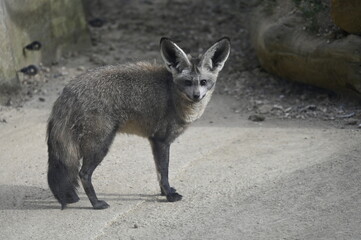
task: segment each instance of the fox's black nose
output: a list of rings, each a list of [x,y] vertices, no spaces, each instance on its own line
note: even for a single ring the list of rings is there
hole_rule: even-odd
[[[200,99],[200,95],[198,94],[194,94],[193,97],[195,100],[199,100]]]

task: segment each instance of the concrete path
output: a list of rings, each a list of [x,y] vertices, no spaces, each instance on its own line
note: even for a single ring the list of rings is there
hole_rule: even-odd
[[[45,103],[35,103],[36,99],[29,102],[21,109],[2,110],[7,117],[7,123],[0,123],[0,239],[289,239],[361,239],[361,133],[356,130],[335,129],[321,122],[267,120],[261,124],[246,120],[247,116],[241,116],[232,111],[233,100],[224,96],[215,95],[204,116],[172,145],[170,175],[171,184],[185,197],[182,201],[173,203],[165,202],[165,198],[160,196],[150,148],[146,140],[133,136],[119,135],[101,166],[95,172],[93,181],[100,198],[105,200],[112,206],[108,209],[99,211],[93,210],[82,189],[79,190],[81,200],[62,211],[52,196],[46,182],[47,152],[45,141],[46,121],[56,94],[51,94]]]

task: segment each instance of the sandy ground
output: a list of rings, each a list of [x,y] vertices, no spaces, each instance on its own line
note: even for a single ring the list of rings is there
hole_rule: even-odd
[[[170,181],[185,198],[180,202],[168,203],[159,194],[150,148],[146,140],[136,137],[123,135],[118,136],[105,160],[95,173],[93,181],[100,197],[112,206],[104,211],[94,211],[81,188],[80,193],[81,201],[62,211],[48,189],[46,181],[47,153],[44,139],[46,123],[52,100],[46,101],[40,106],[37,99],[29,102],[20,110],[8,110],[9,122],[0,126],[0,147],[2,167],[0,171],[0,239],[108,239],[359,239],[361,219],[361,194],[360,131],[350,129],[337,129],[324,123],[290,120],[255,123],[232,111],[233,98],[215,95],[203,117],[172,145]],[[49,97],[56,97],[49,91]]]
[[[200,7],[199,0],[185,6],[184,1],[133,1],[123,1],[122,8],[112,8],[102,5],[97,14],[107,11],[107,23],[101,28],[92,30],[94,45],[88,52],[79,54],[75,53],[53,66],[45,67],[39,75],[24,81],[25,101],[0,108],[0,239],[281,239],[359,239],[361,235],[361,174],[360,149],[361,135],[358,127],[358,108],[349,107],[327,92],[313,88],[290,84],[276,79],[260,70],[246,42],[242,46],[241,41],[246,38],[246,30],[233,31],[238,25],[227,26],[240,18],[228,13],[232,10],[231,5]],[[221,75],[218,90],[202,118],[198,121],[171,146],[170,182],[184,197],[181,202],[169,203],[160,196],[151,152],[147,141],[136,136],[119,135],[102,164],[95,172],[93,181],[100,197],[112,205],[108,210],[94,211],[82,189],[79,190],[81,200],[62,211],[49,190],[46,182],[47,152],[45,141],[46,122],[53,103],[67,82],[85,69],[100,65],[139,59],[159,60],[158,43],[160,36],[168,33],[174,38],[189,36],[179,44],[197,52],[207,47],[219,35],[243,36],[235,40],[234,53]],[[170,25],[169,19],[178,19],[172,14],[174,6],[179,8],[178,14],[193,7],[195,14],[174,26]],[[261,106],[266,120],[262,122],[248,121],[249,114],[259,114]],[[207,25],[207,18],[211,18],[218,23],[228,25],[215,29]],[[286,112],[280,110],[279,103],[295,107],[286,118]],[[197,23],[210,35],[197,35]],[[199,21],[191,25],[192,16],[201,13]],[[249,7],[240,1],[239,6],[245,13]],[[217,17],[205,15],[210,7]],[[159,21],[150,21],[152,17]],[[259,83],[251,84],[251,80]]]

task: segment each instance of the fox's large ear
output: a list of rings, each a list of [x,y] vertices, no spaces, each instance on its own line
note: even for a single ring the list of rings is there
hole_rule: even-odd
[[[211,71],[217,73],[222,70],[223,67],[230,53],[230,40],[228,37],[224,37],[211,46],[203,55],[200,62],[200,67],[205,68],[206,68]]]
[[[167,69],[171,72],[176,72],[178,73],[185,69],[190,67],[192,65],[191,64],[187,56],[183,50],[177,45],[169,39],[162,37],[160,41],[160,49],[161,55],[166,65]]]

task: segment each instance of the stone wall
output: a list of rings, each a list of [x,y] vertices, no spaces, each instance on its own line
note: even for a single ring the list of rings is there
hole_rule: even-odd
[[[19,74],[19,70],[29,65],[39,65],[39,63],[48,64],[56,60],[67,51],[78,50],[87,46],[90,44],[88,31],[83,8],[82,0],[0,0],[0,95],[14,92],[20,88]],[[35,41],[41,43],[41,48],[38,50],[29,50],[23,48]]]

